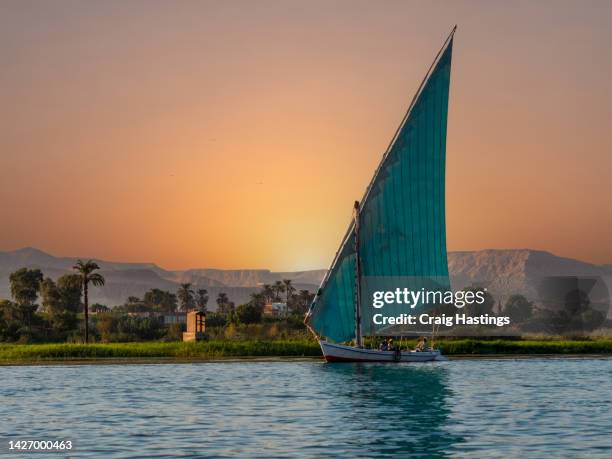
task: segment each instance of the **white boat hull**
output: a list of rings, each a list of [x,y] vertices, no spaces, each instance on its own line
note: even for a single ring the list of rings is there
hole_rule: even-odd
[[[447,360],[446,357],[442,356],[439,350],[433,350],[420,352],[416,351],[403,351],[399,353],[395,351],[382,351],[369,349],[365,349],[332,343],[321,340],[319,342],[326,362],[382,362],[397,363],[420,362]]]

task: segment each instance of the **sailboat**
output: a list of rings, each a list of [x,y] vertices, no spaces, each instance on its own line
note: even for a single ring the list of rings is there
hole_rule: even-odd
[[[362,199],[354,204],[353,217],[333,261],[322,282],[305,317],[305,324],[318,340],[325,358],[329,362],[419,362],[445,359],[439,350],[433,348],[422,351],[365,349],[363,336],[404,336],[420,332],[395,326],[382,325],[373,318],[380,310],[374,309],[368,300],[374,291],[392,290],[396,288],[450,290],[446,245],[445,210],[445,176],[447,123],[451,62],[455,26],[439,51],[410,103],[408,110],[387,149]],[[385,305],[385,314],[392,315],[406,313],[405,305]],[[433,306],[419,303],[413,311],[424,312]]]

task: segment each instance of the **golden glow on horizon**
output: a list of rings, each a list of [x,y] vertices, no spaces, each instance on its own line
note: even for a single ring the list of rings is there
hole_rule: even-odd
[[[427,67],[453,24],[459,23],[453,66],[448,138],[447,195],[448,250],[495,248],[535,248],[592,262],[611,263],[612,189],[608,175],[612,167],[610,122],[612,62],[604,58],[610,50],[612,3],[594,2],[587,7],[569,2],[508,3],[498,2],[435,4],[388,2],[383,9],[370,2],[271,2],[141,3],[14,3],[2,5],[0,51],[8,64],[0,77],[2,132],[0,139],[0,193],[4,218],[0,230],[0,251],[31,245],[58,255],[88,256],[125,261],[151,261],[168,268],[208,267],[292,270],[328,267],[350,219],[353,201],[360,198]]]

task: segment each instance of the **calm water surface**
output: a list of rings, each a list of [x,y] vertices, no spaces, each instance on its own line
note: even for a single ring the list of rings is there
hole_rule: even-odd
[[[7,439],[71,439],[76,446],[70,457],[136,458],[177,457],[284,457],[432,457],[612,458],[612,359],[527,359],[523,360],[464,360],[418,365],[325,364],[318,361],[141,365],[45,366],[0,367],[0,421],[1,453],[7,458]],[[60,457],[36,453],[34,457]]]

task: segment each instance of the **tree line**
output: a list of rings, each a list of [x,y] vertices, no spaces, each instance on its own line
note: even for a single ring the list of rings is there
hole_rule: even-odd
[[[481,303],[473,303],[459,309],[450,304],[437,308],[434,312],[440,314],[449,314],[464,313],[470,316],[490,315],[509,316],[513,332],[540,333],[563,336],[578,335],[591,332],[602,326],[606,320],[606,313],[597,308],[586,293],[578,288],[570,289],[560,297],[538,302],[531,301],[521,294],[511,294],[503,304],[500,299],[497,303],[489,291],[479,286],[470,286],[463,289],[465,291],[482,292],[485,300]]]
[[[104,286],[104,277],[97,272],[100,268],[95,262],[79,260],[73,268],[73,273],[63,275],[55,281],[49,277],[45,277],[39,269],[22,268],[9,275],[11,300],[0,300],[0,341],[78,341],[89,342],[91,332],[97,339],[103,336],[118,336],[127,340],[165,338],[180,339],[181,327],[176,325],[169,331],[161,316],[194,310],[199,310],[207,313],[207,324],[215,328],[230,325],[262,323],[265,303],[286,302],[285,316],[293,316],[296,323],[301,323],[301,317],[309,306],[314,295],[307,290],[297,290],[289,279],[263,285],[259,291],[252,293],[248,302],[238,306],[222,291],[216,298],[217,311],[213,313],[208,312],[209,294],[206,289],[196,288],[190,283],[181,283],[176,293],[152,287],[142,298],[131,296],[122,304],[112,308],[98,303],[89,304],[89,288]],[[92,320],[89,313],[94,313]]]
[[[89,318],[88,314],[89,286],[102,286],[105,282],[104,278],[98,273],[99,267],[93,260],[83,261],[79,259],[73,267],[74,273],[63,275],[55,281],[48,277],[44,277],[40,269],[22,268],[10,274],[9,279],[12,300],[0,300],[0,339],[4,341],[27,341],[35,335],[66,339],[76,334],[79,324],[78,315],[82,307],[84,316],[83,331],[83,341],[89,342]],[[36,303],[40,294],[41,300],[41,312],[37,314],[40,306]]]
[[[96,262],[78,260],[71,273],[63,275],[56,280],[44,276],[40,269],[21,268],[9,275],[11,300],[0,300],[0,341],[89,341],[92,332],[97,340],[102,337],[131,340],[163,339],[180,339],[182,325],[176,324],[169,328],[161,316],[193,310],[207,312],[207,327],[222,327],[262,323],[266,304],[282,303],[286,306],[280,311],[283,319],[291,318],[297,327],[315,296],[307,290],[297,290],[290,279],[279,280],[272,284],[265,284],[257,291],[252,293],[246,303],[237,306],[223,291],[216,296],[216,312],[208,312],[209,294],[206,289],[194,287],[192,283],[181,283],[175,293],[157,288],[149,289],[142,298],[130,296],[124,304],[112,308],[96,303],[89,306],[89,289],[103,286],[105,281]],[[484,303],[471,303],[460,311],[452,305],[437,308],[436,313],[452,313],[463,312],[473,316],[485,314],[510,316],[512,327],[518,327],[521,331],[565,335],[593,331],[606,321],[606,313],[593,305],[586,293],[577,289],[565,294],[557,305],[536,305],[521,294],[511,295],[504,304],[496,303],[489,291],[484,292]],[[465,289],[475,292],[485,289],[473,286]],[[96,313],[90,328],[90,312]]]

